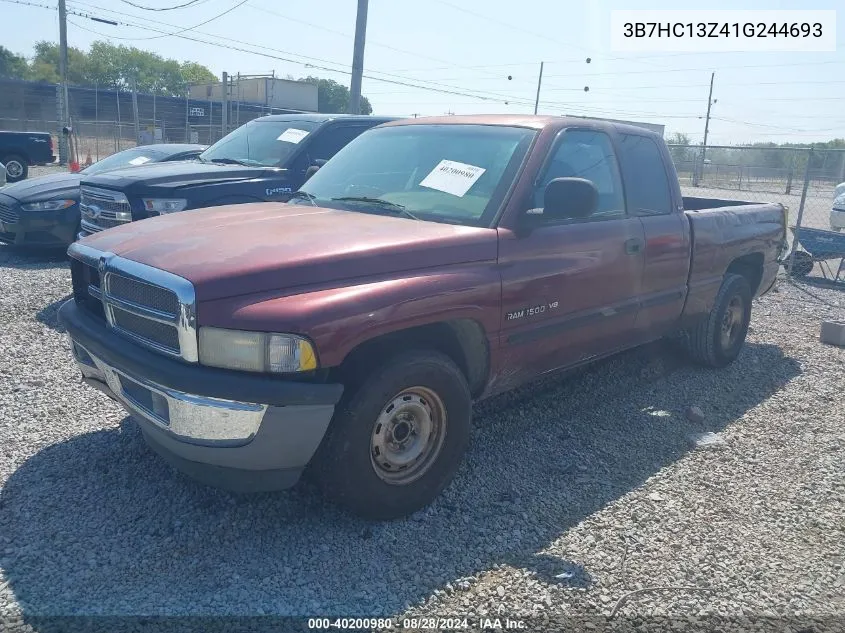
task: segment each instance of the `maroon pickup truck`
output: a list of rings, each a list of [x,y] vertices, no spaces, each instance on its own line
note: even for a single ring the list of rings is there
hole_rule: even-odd
[[[119,401],[136,418],[149,445],[178,468],[202,481],[236,490],[270,490],[290,487],[306,469],[330,496],[361,516],[383,519],[404,516],[430,503],[455,475],[468,442],[473,401],[516,387],[542,374],[583,364],[662,337],[676,337],[694,361],[717,368],[734,361],[744,344],[753,298],[772,288],[785,246],[786,208],[776,205],[683,197],[663,139],[641,128],[590,120],[513,115],[421,118],[390,123],[365,132],[314,174],[289,203],[258,203],[185,212],[146,220],[93,235],[70,247],[74,298],[59,311],[85,381]]]

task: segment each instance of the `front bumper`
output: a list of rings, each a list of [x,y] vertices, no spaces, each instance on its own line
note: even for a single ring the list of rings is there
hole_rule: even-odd
[[[260,376],[253,378],[257,382],[237,398],[238,380],[233,391],[231,374],[249,381],[251,377],[238,373],[190,365],[149,352],[109,332],[81,310],[70,300],[61,307],[59,315],[72,340],[74,356],[86,382],[120,403],[138,422],[149,445],[178,469],[199,480],[214,486],[241,491],[275,490],[290,487],[296,482],[322,440],[342,391],[342,385],[299,383]],[[174,370],[183,377],[175,383],[166,381]]]
[[[837,230],[845,229],[845,209],[841,209],[833,208],[830,213],[830,225],[832,229]]]
[[[0,242],[20,246],[45,247],[66,247],[74,241],[80,220],[78,203],[60,211],[34,212],[21,211],[19,203],[13,209],[7,218],[16,220],[10,223],[7,219],[0,218]]]

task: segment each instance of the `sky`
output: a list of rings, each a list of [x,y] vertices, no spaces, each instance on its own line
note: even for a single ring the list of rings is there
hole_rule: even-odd
[[[503,112],[533,113],[540,62],[545,62],[538,113],[594,116],[664,124],[668,135],[682,131],[695,143],[703,140],[710,74],[715,73],[709,144],[736,144],[757,141],[805,143],[845,137],[845,9],[837,13],[837,52],[747,53],[617,53],[610,47],[610,12],[615,9],[841,9],[841,0],[690,1],[673,0],[369,0],[363,90],[377,114],[404,116]],[[117,27],[76,15],[69,15],[68,45],[86,50],[97,39],[154,51],[166,57],[201,62],[218,75],[271,73],[298,78],[313,74],[349,85],[357,0],[280,1],[276,0],[196,0],[184,9],[149,11],[129,4],[166,9],[190,0],[67,0],[68,11],[118,21]],[[36,40],[59,40],[56,0],[0,0],[0,20],[4,27],[1,45],[29,57]]]

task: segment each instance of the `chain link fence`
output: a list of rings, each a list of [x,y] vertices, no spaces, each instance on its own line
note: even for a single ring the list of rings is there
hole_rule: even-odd
[[[260,116],[298,112],[233,99],[227,102],[225,127],[223,105],[220,101],[191,99],[188,95],[190,86],[185,84],[183,96],[167,96],[120,91],[97,86],[91,87],[69,86],[68,93],[70,118],[77,143],[78,161],[83,164],[93,162],[127,148],[152,143],[194,143],[210,145],[240,125]],[[53,84],[0,79],[0,130],[48,132],[54,134],[54,147],[58,148],[61,129],[58,86]]]
[[[781,203],[789,208],[789,227],[821,230],[826,234],[815,234],[823,240],[845,242],[845,230],[840,238],[831,235],[845,228],[845,212],[840,221],[832,210],[837,185],[845,182],[845,149],[790,148],[778,147],[694,146],[669,144],[670,150],[684,195],[738,200]],[[809,271],[816,276],[832,271],[834,277],[839,266],[839,255],[825,260],[824,254]],[[791,251],[812,251],[813,247],[802,237],[800,245]],[[807,263],[806,257],[799,254],[798,259]],[[793,231],[789,230],[789,240],[793,242]],[[789,266],[794,266],[797,260],[793,259]]]

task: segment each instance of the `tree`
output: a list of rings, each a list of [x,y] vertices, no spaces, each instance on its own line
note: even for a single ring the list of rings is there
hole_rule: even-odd
[[[183,62],[180,67],[181,75],[185,82],[190,83],[212,83],[217,81],[217,77],[206,67],[196,62]]]
[[[28,74],[28,68],[26,59],[22,56],[17,55],[1,45],[0,46],[0,78],[5,79],[25,79]]]
[[[68,49],[68,82],[77,85],[98,85],[123,90],[130,90],[134,84],[139,92],[153,93],[171,96],[185,95],[187,83],[208,82],[215,81],[216,77],[207,67],[195,62],[182,62],[162,57],[156,53],[122,45],[116,45],[103,41],[95,41],[88,52],[73,48]],[[35,54],[28,69],[28,77],[35,80],[55,83],[59,82],[58,44],[42,41],[35,44]]]
[[[333,80],[309,76],[299,80],[318,85],[318,111],[324,113],[344,113],[348,111],[348,105],[350,94],[349,88]],[[361,101],[361,114],[372,114],[372,107],[367,98],[362,96]]]
[[[60,82],[59,63],[59,49],[58,44],[45,41],[40,41],[35,44],[34,51],[35,53],[30,66],[30,76],[33,80],[54,83]],[[67,74],[69,84],[83,84],[87,83],[88,65],[88,55],[78,48],[68,47],[68,65]]]
[[[694,151],[690,146],[690,137],[686,134],[680,132],[676,132],[668,138],[667,142],[670,146],[670,152],[674,163],[677,167],[693,159]]]
[[[184,95],[186,82],[182,75],[182,67],[178,61],[164,58],[155,53],[123,45],[116,46],[107,42],[97,41],[92,44],[88,57],[89,67],[88,82],[104,85],[123,90],[130,90],[134,86],[140,92],[162,94],[172,96]]]

